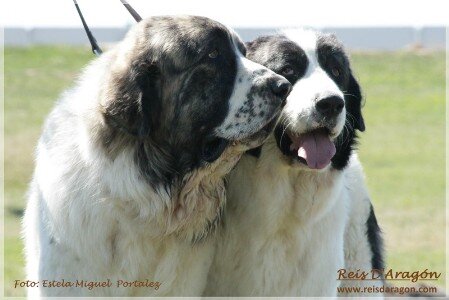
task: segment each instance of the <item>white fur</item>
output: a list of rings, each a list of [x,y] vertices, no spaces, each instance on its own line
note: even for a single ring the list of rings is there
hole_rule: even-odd
[[[207,243],[193,247],[189,241],[178,238],[174,235],[164,236],[163,226],[161,218],[170,199],[162,193],[153,190],[143,182],[133,161],[133,156],[128,153],[120,154],[113,162],[104,157],[92,139],[91,118],[95,111],[98,76],[107,57],[103,57],[88,69],[78,87],[67,93],[49,118],[65,118],[54,131],[51,149],[45,142],[45,132],[38,145],[35,174],[32,182],[25,216],[23,221],[26,246],[27,280],[41,281],[39,288],[29,288],[29,297],[48,296],[100,296],[199,295],[204,288],[205,276],[212,257],[212,243]],[[109,279],[115,284],[110,288],[43,288],[42,284],[45,279],[98,281]],[[151,288],[119,288],[115,286],[116,280],[146,280],[158,281],[162,284],[158,290]]]
[[[226,221],[226,227],[220,240],[214,263],[210,272],[206,295],[211,296],[330,296],[335,295],[338,283],[336,279],[337,271],[344,267],[343,236],[348,213],[348,194],[344,186],[344,176],[338,171],[310,172],[284,165],[282,154],[278,151],[274,139],[270,138],[264,146],[259,159],[247,156],[242,159],[229,177],[228,199]]]
[[[205,295],[210,296],[320,296],[325,297],[337,295],[337,286],[382,286],[382,281],[337,281],[338,270],[344,268],[350,271],[371,271],[371,251],[365,233],[370,203],[360,164],[356,155],[351,158],[350,164],[343,172],[327,170],[322,172],[306,171],[285,165],[272,137],[264,146],[259,159],[249,156],[244,156],[229,176],[229,181],[226,226],[221,234],[209,277]],[[374,296],[375,294],[362,293],[358,295],[353,293],[341,296]]]
[[[356,156],[352,156],[348,169],[346,169],[344,174],[350,202],[350,206],[349,218],[344,235],[345,241],[344,254],[345,252],[345,270],[355,272],[367,272],[371,275],[372,267],[371,262],[372,252],[366,234],[366,222],[369,216],[371,203],[366,185],[362,167]],[[383,282],[379,280],[370,281],[352,280],[346,280],[341,282],[341,287],[358,287],[362,288],[369,287],[382,287]],[[382,293],[362,293],[340,293],[340,296],[356,297],[357,296],[374,296],[381,297]]]

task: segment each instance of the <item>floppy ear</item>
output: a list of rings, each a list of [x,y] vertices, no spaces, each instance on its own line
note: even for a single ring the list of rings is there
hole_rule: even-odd
[[[254,47],[255,41],[255,40],[253,41],[245,42],[245,46],[247,50],[250,49],[252,49]]]
[[[154,63],[144,62],[137,62],[132,64],[127,68],[118,72],[113,72],[110,83],[108,102],[105,108],[105,117],[108,124],[121,130],[129,134],[140,138],[148,136],[150,132],[153,120],[152,112],[158,111],[151,106],[155,106],[160,96],[160,74],[158,68]]]
[[[361,110],[362,100],[362,96],[359,84],[351,72],[348,85],[348,88],[345,94],[347,112],[352,116],[347,119],[352,124],[353,128],[361,131],[365,131],[365,125]]]

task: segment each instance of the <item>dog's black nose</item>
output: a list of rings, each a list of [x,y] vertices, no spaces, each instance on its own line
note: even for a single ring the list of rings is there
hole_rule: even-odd
[[[270,82],[270,87],[272,92],[277,96],[281,98],[286,98],[290,92],[292,87],[289,81],[283,78],[278,78],[280,79],[275,79]]]
[[[328,118],[332,118],[338,116],[338,114],[340,114],[344,107],[344,101],[341,97],[337,96],[331,96],[318,100],[320,101],[317,101],[315,106],[317,111],[323,116]]]

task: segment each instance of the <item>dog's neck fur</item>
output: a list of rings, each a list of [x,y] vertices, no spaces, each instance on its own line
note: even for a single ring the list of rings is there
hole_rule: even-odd
[[[174,180],[169,187],[157,186],[147,183],[139,189],[140,193],[135,193],[131,187],[124,187],[128,184],[124,181],[121,189],[116,178],[106,185],[111,194],[111,198],[126,202],[134,207],[135,215],[142,219],[148,218],[156,221],[161,235],[176,235],[181,239],[193,242],[199,242],[208,236],[217,226],[220,222],[222,213],[226,198],[225,177],[237,163],[243,151],[239,146],[228,147],[219,159],[198,169],[189,172],[182,178]],[[112,174],[121,170],[130,169],[131,162],[122,160],[120,154],[110,161],[109,166]],[[140,170],[134,166],[131,172],[133,177],[143,176]],[[130,152],[135,151],[135,142],[129,144]],[[158,207],[157,212],[149,208],[149,206]],[[104,151],[102,148],[96,151]],[[149,161],[149,163],[158,163]]]
[[[201,241],[208,236],[208,234],[215,230],[220,223],[226,198],[225,177],[237,163],[242,153],[234,147],[226,149],[220,159],[211,164],[190,173],[178,184],[173,189],[171,193],[174,206],[169,208],[170,219],[174,221],[167,229],[168,232],[174,231],[179,233],[192,242],[197,242]]]
[[[259,158],[249,155],[244,156],[230,176],[230,193],[229,197],[230,201],[241,201],[241,195],[233,195],[232,181],[240,181],[257,182],[257,184],[244,185],[248,192],[244,191],[248,196],[244,203],[229,203],[241,207],[251,208],[277,214],[269,217],[272,219],[287,220],[291,222],[297,222],[298,226],[309,226],[318,220],[336,204],[330,201],[336,198],[330,196],[340,192],[334,189],[339,186],[338,181],[342,180],[342,172],[329,167],[322,171],[308,170],[304,167],[294,166],[278,149],[273,136],[271,136],[263,146]],[[275,199],[268,199],[264,194],[265,189],[270,189],[270,195],[280,195]],[[265,221],[267,216],[261,216],[261,222]],[[274,229],[273,224],[269,224],[269,228]],[[277,193],[271,191],[277,189]]]

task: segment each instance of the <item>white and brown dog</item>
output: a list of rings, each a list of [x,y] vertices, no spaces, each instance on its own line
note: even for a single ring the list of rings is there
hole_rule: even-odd
[[[133,27],[122,42],[96,59],[87,67],[74,88],[65,93],[49,116],[38,144],[35,170],[23,223],[26,248],[27,278],[40,283],[29,289],[29,296],[200,296],[205,286],[207,273],[213,257],[214,241],[208,237],[219,222],[225,200],[224,176],[234,167],[243,152],[262,143],[274,127],[291,87],[287,80],[268,69],[245,58],[245,47],[236,34],[224,26],[206,17],[154,17],[142,21]],[[141,287],[139,282],[158,281],[158,287]],[[107,281],[112,286],[94,287]],[[119,280],[129,282],[126,286],[117,284]]]

